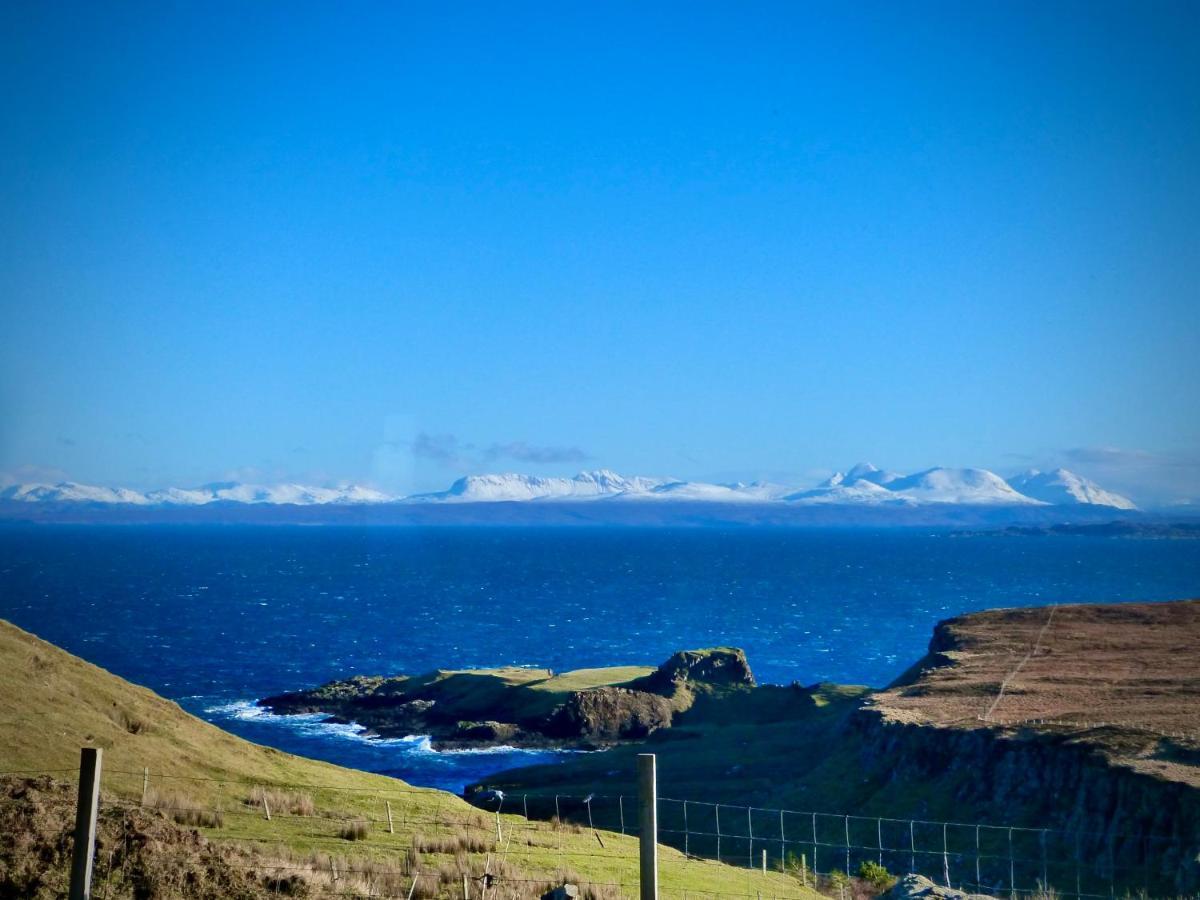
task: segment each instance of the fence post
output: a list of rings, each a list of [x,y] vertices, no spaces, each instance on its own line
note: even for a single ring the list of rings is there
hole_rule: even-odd
[[[623,795],[618,795],[619,807],[620,832],[623,836],[625,833],[625,825],[623,805]]]
[[[818,873],[819,869],[818,864],[818,848],[817,814],[814,812],[812,815],[812,829],[813,851],[813,857],[812,870],[815,877]]]
[[[394,826],[392,812],[389,800],[385,800],[385,804],[387,816],[389,831],[390,834],[394,834]]]
[[[721,862],[721,832],[719,814],[720,804],[716,804],[715,809],[716,836],[717,840],[717,861]]]
[[[845,872],[849,877],[851,868],[850,859],[850,848],[849,825],[849,816],[844,816],[844,831],[845,853]]]
[[[878,861],[880,866],[883,867],[883,856],[882,833],[881,819],[877,817],[877,841],[879,853]]]
[[[147,799],[148,791],[149,771],[148,767],[144,767],[143,778],[143,786],[140,806],[145,807]]]
[[[943,823],[943,873],[944,883],[948,889],[951,886],[950,881],[947,834],[947,823]]]
[[[683,813],[684,835],[685,846],[684,850],[685,854],[685,860],[690,857],[689,835],[689,831],[687,805],[687,801],[683,800]]]
[[[915,834],[914,821],[910,819],[909,824],[910,846],[910,872],[917,874],[917,868],[915,862]]]
[[[752,812],[752,807],[747,807],[748,841],[749,839],[749,867],[753,869],[754,865],[753,841]]]
[[[640,871],[640,900],[658,900],[657,829],[656,758],[654,754],[638,754],[639,811],[640,829],[639,841]]]
[[[91,887],[102,757],[101,748],[86,747],[81,749],[75,830],[69,896],[70,900],[90,900]]]
[[[786,842],[784,816],[784,811],[780,809],[780,854],[781,870],[786,870]]]

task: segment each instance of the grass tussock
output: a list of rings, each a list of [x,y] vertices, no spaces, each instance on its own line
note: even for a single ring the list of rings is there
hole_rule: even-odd
[[[338,833],[340,838],[351,841],[364,840],[370,835],[370,827],[369,822],[365,819],[359,818],[344,823],[340,828]]]
[[[148,721],[126,711],[122,710],[118,717],[119,724],[123,727],[126,732],[132,735],[139,735],[148,732],[150,727]]]
[[[464,829],[454,834],[438,835],[413,834],[412,847],[416,853],[443,854],[451,855],[462,853],[486,853],[495,850],[494,834],[481,829]]]
[[[153,788],[148,788],[143,807],[160,811],[179,825],[196,828],[218,829],[224,827],[224,815],[219,808],[206,807],[188,795],[177,792],[161,793]]]
[[[256,786],[244,801],[247,806],[262,808],[267,807],[272,815],[289,815],[309,817],[316,815],[316,808],[312,797],[308,793],[285,791]]]

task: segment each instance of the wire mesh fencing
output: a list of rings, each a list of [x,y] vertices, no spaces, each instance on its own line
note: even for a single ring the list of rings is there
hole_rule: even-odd
[[[539,895],[564,881],[577,884],[594,899],[638,894],[639,798],[626,794],[480,793],[467,806],[445,792],[397,785],[374,788],[224,779],[115,768],[104,771],[100,811],[110,824],[96,855],[93,897],[104,897],[129,863],[138,816],[157,815],[201,832],[227,849],[227,864],[248,871],[279,894],[295,893],[295,881],[302,880],[309,896],[514,898]],[[657,834],[661,897],[728,896],[782,898],[801,897],[812,885],[828,889],[869,863],[892,874],[919,873],[944,886],[1001,897],[1149,897],[1194,894],[1200,887],[1197,847],[1177,838],[1067,831],[991,824],[847,815],[659,797]],[[55,802],[69,814],[74,796],[65,791]],[[53,777],[67,783],[73,772],[42,773]],[[127,828],[124,843],[113,828]]]
[[[893,873],[917,873],[945,886],[999,896],[1054,894],[1061,897],[1113,897],[1144,893],[1167,896],[1200,886],[1200,870],[1195,849],[1174,838],[1085,832],[961,822],[902,819],[763,808],[660,797],[659,822],[660,840],[693,854],[751,867],[762,865],[825,876],[858,873],[867,862]]]

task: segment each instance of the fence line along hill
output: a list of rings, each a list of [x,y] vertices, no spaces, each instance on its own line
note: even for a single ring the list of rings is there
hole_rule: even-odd
[[[102,897],[185,896],[207,897],[336,896],[461,897],[463,875],[475,898],[488,883],[488,898],[538,896],[550,886],[572,880],[593,898],[635,896],[638,883],[638,840],[633,834],[604,833],[577,824],[527,819],[518,811],[484,812],[452,794],[296,756],[244,741],[192,716],[170,701],[71,655],[4,621],[0,625],[0,896],[65,896],[81,746],[103,749],[95,880]],[[796,878],[774,870],[764,873],[701,859],[662,847],[660,880],[663,896],[812,896]]]

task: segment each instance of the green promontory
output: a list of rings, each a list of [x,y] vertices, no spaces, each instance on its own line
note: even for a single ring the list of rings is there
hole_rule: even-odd
[[[641,739],[669,726],[700,699],[747,692],[756,685],[743,650],[723,647],[678,652],[658,668],[640,666],[582,669],[555,675],[550,670],[518,667],[472,670],[440,670],[420,676],[361,676],[329,683],[318,688],[265,698],[258,703],[279,714],[324,713],[340,721],[353,721],[386,738],[418,733],[431,735],[437,748],[507,744],[518,746],[602,746],[624,740]]]

